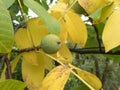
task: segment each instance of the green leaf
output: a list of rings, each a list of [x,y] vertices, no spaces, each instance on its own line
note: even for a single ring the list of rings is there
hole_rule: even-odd
[[[7,8],[8,8],[16,1],[14,0],[2,0],[4,4],[6,7]]]
[[[102,8],[98,8],[95,12],[90,15],[91,18],[95,20],[100,18],[102,12]]]
[[[25,86],[26,87],[25,83],[21,82],[21,81],[9,79],[10,80],[1,81],[0,84],[0,90],[24,90]]]
[[[13,40],[14,36],[13,27],[11,20],[11,18],[7,9],[3,3],[4,2],[0,1],[0,53],[6,53],[10,52],[13,44]]]
[[[46,26],[48,30],[52,33],[57,34],[59,34],[60,29],[60,25],[58,21],[50,16],[44,8],[39,4],[35,1],[33,0],[25,0],[23,1],[26,6],[34,11],[41,19]]]

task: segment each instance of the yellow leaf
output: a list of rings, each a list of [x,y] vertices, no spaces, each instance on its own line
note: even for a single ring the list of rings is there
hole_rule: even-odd
[[[95,24],[98,23],[102,22],[113,13],[115,6],[115,5],[112,1],[111,3],[107,5],[104,7],[103,7],[101,15],[99,19],[94,21]]]
[[[72,54],[71,53],[67,47],[64,43],[62,43],[61,48],[57,54],[57,59],[63,63],[68,64],[68,63],[72,63],[73,57],[72,59]]]
[[[29,63],[28,61],[23,59],[22,62],[22,75],[23,79],[27,85],[29,89],[30,90],[38,90],[38,88],[42,81],[44,77],[44,55],[40,53],[38,53],[36,52],[38,63],[38,65],[34,65]]]
[[[62,24],[61,29],[59,35],[60,38],[62,42],[63,42],[67,41],[68,35],[66,28],[64,24],[65,23],[61,21],[61,26]]]
[[[51,58],[61,64],[65,63],[64,64],[72,63],[73,57],[72,59],[72,54],[71,53],[67,47],[64,43],[62,43],[61,48],[57,53],[48,55],[49,54],[44,53],[45,55]]]
[[[102,37],[103,42],[105,47],[105,51],[107,52],[112,49],[120,45],[120,35],[119,34],[120,30],[119,26],[120,22],[120,9],[119,9],[115,11],[114,11],[107,21],[105,26],[104,29]]]
[[[44,55],[45,68],[49,70],[53,70],[52,69],[54,66],[53,60],[51,58]]]
[[[72,12],[68,12],[65,16],[65,23],[68,34],[68,37],[71,42],[79,44],[82,46],[84,46],[86,42],[87,38],[87,31],[86,27],[84,23],[81,19],[80,16],[79,16],[76,14]]]
[[[4,68],[1,74],[0,81],[1,79],[1,81],[6,79],[6,65],[4,65]]]
[[[40,19],[41,18],[32,18],[34,19],[30,19],[27,23],[27,31],[31,39],[31,41],[34,45],[35,46],[39,46],[41,41],[42,37],[49,33],[49,32]]]
[[[11,67],[12,73],[14,71],[19,60],[21,56],[21,54],[17,56],[16,56],[14,60],[11,61]]]
[[[71,70],[71,69],[66,66],[61,65],[59,66],[58,66],[48,73],[46,77],[44,79],[41,85],[39,90],[63,90],[66,82],[68,80]]]
[[[91,14],[92,13],[99,8],[113,1],[114,0],[78,0],[79,4],[83,7],[88,14]]]
[[[33,45],[29,37],[28,38],[27,30],[24,28],[19,28],[15,34],[15,43],[19,49],[31,48]]]
[[[93,74],[89,72],[83,70],[72,65],[69,65],[69,66],[77,71],[77,75],[73,70],[72,73],[76,76],[86,85],[92,90],[100,90],[102,86],[102,84],[99,78],[98,78]]]
[[[32,51],[28,52],[24,52],[22,55],[24,60],[27,60],[30,64],[37,65],[38,65],[38,59],[37,61],[38,58],[35,51]]]
[[[64,13],[65,12],[67,8],[67,4],[66,4],[62,2],[58,2],[58,3],[54,5],[54,6],[49,9],[51,11],[55,12],[59,12]]]
[[[41,41],[42,37],[49,33],[48,31],[41,21],[40,18],[32,18],[34,19],[30,19],[27,23],[27,29],[23,28],[18,29],[16,33],[15,34],[15,42],[18,48],[21,49],[30,48],[34,46],[32,45],[37,46],[39,46]]]
[[[67,3],[71,0],[59,0],[59,2],[62,2]]]
[[[61,27],[60,31],[59,36],[62,42],[65,42],[67,39],[68,35],[64,21],[64,18],[60,18],[62,17],[62,14],[58,12],[52,12],[51,15],[52,16],[58,20],[59,20]]]

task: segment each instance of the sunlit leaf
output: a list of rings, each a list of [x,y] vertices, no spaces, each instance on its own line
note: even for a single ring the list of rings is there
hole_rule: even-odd
[[[21,56],[21,54],[17,56],[16,56],[14,60],[11,61],[11,71],[13,72],[14,71],[19,60]]]
[[[2,0],[6,7],[7,8],[8,8],[16,1],[14,0]],[[8,4],[8,2],[9,2],[9,3]]]
[[[18,30],[15,34],[15,42],[17,46],[19,49],[32,48],[33,47],[33,43],[30,37],[30,35],[31,34],[27,33],[27,29],[22,28],[18,29]],[[32,52],[24,52],[22,55],[25,60],[29,60],[27,61],[32,64],[37,65],[37,57],[34,51]],[[38,32],[36,36],[39,34]],[[35,31],[34,33],[36,33]],[[24,37],[24,41],[23,39]],[[35,35],[34,34],[34,36],[35,36]],[[36,37],[36,39],[37,39],[37,38]],[[36,40],[35,39],[35,41],[36,41]],[[39,42],[39,41],[38,40],[38,42]],[[38,44],[38,43],[37,42],[37,44]]]
[[[93,18],[93,23],[98,23],[103,22],[106,18],[110,16],[114,10],[115,6],[116,5],[112,2],[107,5],[103,7],[102,8],[102,9],[99,15],[100,17],[96,19]]]
[[[66,64],[71,63],[72,63],[72,58],[73,60],[71,52],[69,50],[65,44],[63,42],[61,48],[57,53],[53,54],[49,54],[51,55],[45,53],[44,54],[54,60],[58,62],[59,64],[59,62],[62,63]],[[42,51],[39,52],[43,53]]]
[[[71,0],[59,0],[59,2],[62,2],[67,3]]]
[[[66,27],[68,34],[68,38],[71,42],[79,44],[82,46],[84,46],[86,42],[87,38],[87,31],[86,27],[84,23],[78,15],[72,12],[68,12],[65,16],[65,21]]]
[[[46,26],[48,30],[52,33],[57,34],[59,34],[60,30],[60,26],[58,21],[49,15],[45,9],[39,4],[35,1],[33,0],[23,0],[25,5],[29,8],[31,8],[41,19]]]
[[[11,18],[7,9],[2,1],[3,0],[0,0],[0,53],[7,53],[11,51],[13,44],[13,40],[14,36],[13,27],[12,23]]]
[[[59,12],[52,12],[51,15],[52,16],[57,19],[60,23],[61,27],[60,31],[59,36],[62,42],[65,42],[67,39],[68,35],[64,21],[64,18],[60,18],[62,17],[62,14]]]
[[[65,3],[59,2],[58,3],[54,5],[54,6],[50,8],[50,11],[57,12],[65,13],[66,9],[67,9],[67,5]]]
[[[111,15],[106,23],[106,25],[105,25],[102,37],[103,42],[105,47],[105,51],[107,52],[112,49],[120,45],[120,37],[119,33],[120,29],[119,31],[120,16],[119,18],[120,14],[120,10],[119,9],[115,11],[114,11],[112,15]]]
[[[30,64],[34,65],[38,65],[37,55],[36,55],[35,51],[31,51],[29,52],[24,52],[22,55],[24,60],[27,60]]]
[[[72,59],[72,54],[64,43],[63,43],[61,47],[61,48],[57,54],[57,59],[61,61],[63,63],[67,63],[65,64],[72,63],[73,57]]]
[[[66,66],[61,65],[59,66],[58,66],[48,73],[46,77],[44,79],[40,87],[40,90],[54,90],[52,89],[57,90],[63,90],[66,82],[68,80],[70,73],[71,69]]]
[[[27,29],[23,28],[19,28],[15,34],[15,43],[19,49],[22,49],[29,48],[33,47],[33,44],[30,38],[29,36],[28,38]]]
[[[78,78],[86,85],[92,90],[100,90],[101,86],[102,88],[102,84],[100,80],[100,79],[93,74],[89,72],[83,70],[72,65],[70,65],[70,67],[76,70],[78,75]],[[74,74],[74,73],[73,72],[73,74]]]
[[[25,86],[26,87],[25,83],[21,82],[21,81],[9,79],[10,80],[1,81],[0,84],[0,90],[24,90]]]
[[[40,19],[41,18],[32,18],[34,19],[30,19],[27,23],[27,32],[29,33],[31,40],[32,43],[33,41],[34,46],[39,46],[42,38],[44,37],[42,36],[44,36],[49,33],[49,32]]]
[[[61,27],[65,26],[67,28],[65,29],[66,28],[62,29],[61,28],[60,37],[64,36],[63,37],[67,38],[69,35],[69,38],[68,39],[73,42],[76,43],[81,44],[79,45],[84,46],[86,42],[87,36],[87,32],[85,24],[83,22],[80,17],[76,14],[70,11],[70,12],[68,11],[66,12],[67,7],[68,6],[64,3],[59,2],[49,10],[56,12],[60,12],[61,16],[62,17],[58,18],[59,22],[61,22]],[[66,13],[66,14],[65,15],[62,13]],[[62,21],[63,19],[64,21],[64,22]],[[63,7],[60,7],[61,6]],[[81,34],[83,35],[80,35]]]
[[[6,73],[5,75],[6,71],[6,65],[5,65],[1,74],[0,80],[2,81],[6,79]]]
[[[102,11],[102,8],[98,8],[95,12],[90,15],[90,17],[94,20],[99,19],[101,15]]]
[[[38,65],[34,65],[29,63],[28,60],[24,60],[24,59],[23,57],[22,64],[22,75],[23,79],[27,85],[27,87],[31,90],[38,90],[38,88],[40,85],[43,79],[44,75],[44,55],[40,53],[38,53],[36,52],[37,59],[38,63]]]
[[[83,7],[88,14],[90,14],[97,10],[99,8],[113,1],[114,0],[78,0],[79,4]]]

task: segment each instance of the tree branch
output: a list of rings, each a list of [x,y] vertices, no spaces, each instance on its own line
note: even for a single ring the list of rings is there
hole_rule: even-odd
[[[6,73],[5,71],[6,75],[6,79],[11,79],[12,77],[11,65],[9,60],[8,59],[6,54],[2,57],[2,61],[3,59],[6,64]]]
[[[42,47],[38,46],[36,47],[27,48],[19,50],[13,49],[12,52],[15,52],[20,54],[20,53],[32,51],[38,50]]]
[[[70,49],[71,52],[75,52],[81,54],[109,54],[116,55],[120,55],[120,50],[114,52],[110,51],[106,53],[104,49],[99,50],[98,48],[94,49],[96,48],[84,48],[82,49]]]

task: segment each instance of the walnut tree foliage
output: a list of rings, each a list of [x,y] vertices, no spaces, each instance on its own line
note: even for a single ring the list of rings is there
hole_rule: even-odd
[[[31,90],[88,90],[114,90],[119,89],[120,84],[119,71],[120,67],[119,62],[120,52],[119,48],[120,42],[119,28],[120,18],[120,0],[55,0],[57,1],[51,0],[0,0],[0,61],[0,68],[1,72],[0,83],[0,90],[5,90],[7,87],[10,90],[22,90],[26,89]],[[47,53],[42,50],[41,43],[43,37],[50,34],[57,35],[60,39],[61,43],[60,49],[56,52],[51,54]],[[29,15],[31,9],[37,16]],[[21,76],[18,78],[15,77],[16,73]],[[45,43],[50,44],[51,41]]]

